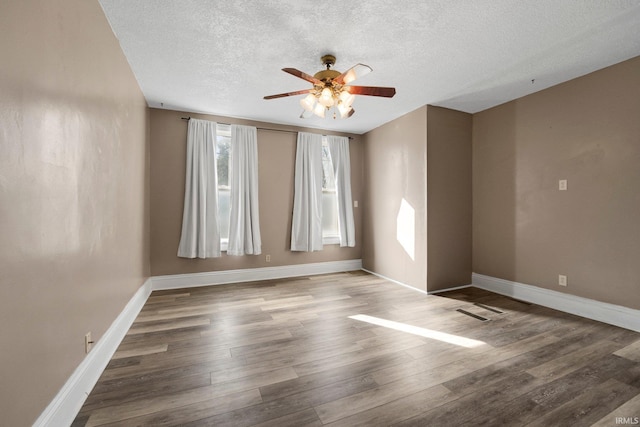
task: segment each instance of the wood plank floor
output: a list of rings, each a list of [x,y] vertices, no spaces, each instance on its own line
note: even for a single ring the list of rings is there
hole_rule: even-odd
[[[136,426],[140,425],[221,426],[429,426],[523,426],[615,426],[617,417],[640,417],[640,334],[472,288],[427,296],[360,271],[300,278],[157,292],[152,294],[76,418],[72,426]]]

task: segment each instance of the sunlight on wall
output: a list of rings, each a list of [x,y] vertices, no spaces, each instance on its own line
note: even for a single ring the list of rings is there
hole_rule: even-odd
[[[484,342],[446,333],[419,327],[366,315],[358,314],[360,315],[349,316],[349,318],[388,328],[447,343],[468,348],[473,348],[485,345]]]
[[[415,210],[403,197],[397,217],[397,240],[412,260],[415,260]]]

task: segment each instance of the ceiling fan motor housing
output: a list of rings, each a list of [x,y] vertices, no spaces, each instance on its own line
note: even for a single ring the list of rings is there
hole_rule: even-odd
[[[314,76],[315,78],[324,82],[327,83],[339,76],[341,73],[337,71],[328,69],[329,70],[324,70],[317,72]]]
[[[314,75],[315,78],[322,81],[326,84],[330,82],[341,74],[340,72],[330,69],[330,67],[334,65],[336,61],[336,57],[332,55],[325,55],[321,57],[322,63],[326,66],[326,70],[322,70],[318,72]]]

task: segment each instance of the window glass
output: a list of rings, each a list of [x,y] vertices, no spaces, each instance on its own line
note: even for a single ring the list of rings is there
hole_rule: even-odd
[[[225,250],[228,242],[230,217],[230,189],[229,185],[230,169],[231,130],[232,126],[217,124],[216,152],[217,160],[218,196],[218,212],[220,233],[221,239],[222,249]]]
[[[334,172],[327,140],[323,136],[322,155],[323,178],[322,195],[323,221],[323,243],[327,244],[338,243],[339,238],[338,217],[337,197]]]

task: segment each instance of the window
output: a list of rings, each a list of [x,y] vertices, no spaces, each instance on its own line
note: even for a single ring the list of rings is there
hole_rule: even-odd
[[[323,232],[323,244],[339,244],[340,239],[338,221],[338,204],[334,171],[327,138],[323,136],[322,141],[322,165],[323,173],[322,196],[323,222],[322,226]]]
[[[218,186],[218,215],[221,243],[221,250],[226,251],[228,245],[230,217],[230,189],[229,185],[230,169],[231,130],[231,125],[217,124],[216,131],[216,154]]]
[[[220,125],[211,121],[190,118],[187,135],[187,150],[185,182],[185,197],[181,235],[177,256],[185,258],[211,258],[220,257],[223,250],[229,255],[258,255],[261,250],[258,210],[257,132],[255,127],[238,125]],[[215,169],[216,177],[210,175]],[[231,161],[237,162],[235,168]],[[230,212],[235,212],[232,218]]]

